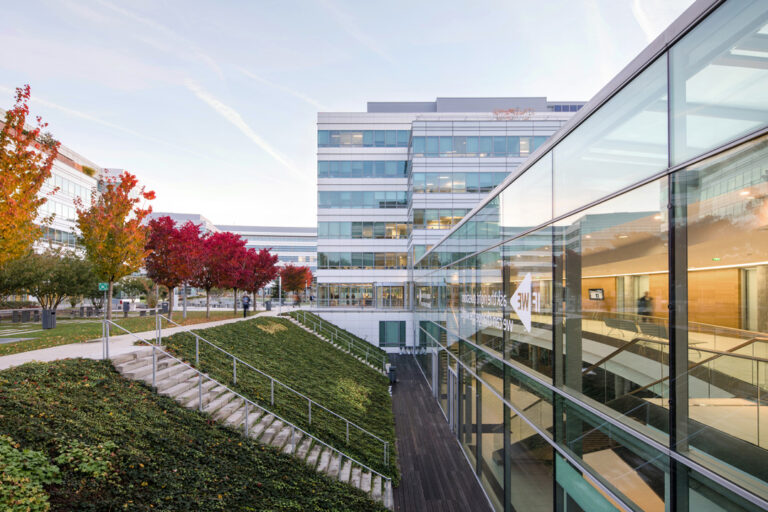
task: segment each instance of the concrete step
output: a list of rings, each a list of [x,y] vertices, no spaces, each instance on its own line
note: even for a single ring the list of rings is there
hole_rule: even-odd
[[[225,391],[206,405],[204,405],[204,412],[212,414],[228,404],[237,397],[232,392]],[[212,392],[216,391],[214,389]]]
[[[225,420],[235,413],[237,411],[244,408],[243,407],[245,403],[243,399],[233,394],[230,402],[225,405],[221,407],[214,413],[212,415],[215,420],[220,421]]]
[[[342,465],[339,480],[343,482],[348,483],[351,477],[351,473],[352,463],[350,459],[345,459]]]
[[[371,496],[374,501],[382,501],[382,480],[381,476],[377,475],[373,478]]]
[[[393,491],[391,481],[386,481],[384,485],[384,491],[383,502],[384,506],[390,509],[390,510],[394,510],[394,506]]]
[[[361,483],[359,488],[366,493],[371,493],[372,475],[370,471],[364,471],[361,478]]]
[[[114,366],[116,367],[125,363],[131,361],[144,357],[152,352],[152,347],[141,347],[129,352],[112,356],[111,360]]]
[[[215,385],[202,395],[202,405],[204,408],[212,401],[216,399],[226,392],[226,389],[218,385]],[[198,394],[194,394],[192,399],[189,400],[184,407],[198,409],[199,405],[198,398]]]
[[[328,464],[327,474],[332,478],[338,478],[339,473],[341,465],[341,455],[337,453],[332,453],[330,459],[329,466]]]
[[[145,354],[141,356],[127,361],[121,364],[115,366],[119,373],[124,374],[127,372],[142,368],[147,365],[151,365],[151,351],[149,354]]]
[[[264,414],[261,419],[250,431],[250,435],[256,439],[258,439],[267,428],[274,420],[274,416],[271,414]]]
[[[165,391],[161,394],[166,394],[175,398],[180,402],[184,403],[194,398],[198,397],[199,391],[199,377],[194,377],[170,389]],[[202,381],[202,389],[203,395],[207,393],[216,385],[215,381],[204,379]]]
[[[261,411],[261,409],[257,409],[247,403],[245,407],[239,407],[236,411],[226,418],[224,419],[223,423],[240,429],[244,428],[246,406],[248,411],[248,430],[256,419],[254,416],[257,416]]]
[[[184,372],[193,372],[194,375],[197,372],[187,366],[176,361],[174,361],[169,364],[163,369],[157,369],[155,373],[156,382],[162,381]],[[151,380],[151,373],[149,377]]]
[[[332,451],[328,448],[324,448],[320,456],[319,461],[317,468],[317,472],[327,472],[329,465]]]
[[[259,440],[264,444],[269,444],[272,440],[279,432],[283,427],[283,422],[279,420],[275,420],[267,428],[264,432]]]
[[[147,363],[137,368],[123,372],[122,375],[135,380],[143,379],[148,376],[151,378],[152,370],[153,372],[152,357],[151,356],[141,359]],[[155,372],[162,370],[175,363],[173,359],[164,356],[158,353],[155,364]]]
[[[312,443],[312,439],[307,436],[299,446],[296,452],[296,456],[300,459],[305,460],[306,458]]]
[[[350,484],[358,488],[359,489],[361,484],[362,468],[355,463],[352,467],[350,480]]]
[[[278,434],[274,436],[270,443],[273,446],[281,450],[290,440],[293,428],[289,425],[285,425],[279,432]]]
[[[162,379],[159,379],[156,374],[156,387],[158,392],[161,392],[166,389],[170,389],[180,383],[185,382],[197,375],[197,372],[193,369],[188,368],[182,365],[176,365],[182,369],[178,370]],[[148,379],[148,383],[151,384],[151,375]]]
[[[303,433],[300,431],[295,429],[292,433],[288,438],[282,451],[287,454],[293,454],[297,449],[301,447],[301,441],[303,437]]]
[[[306,459],[306,463],[312,468],[316,467],[318,460],[323,449],[322,445],[317,444],[313,446]]]

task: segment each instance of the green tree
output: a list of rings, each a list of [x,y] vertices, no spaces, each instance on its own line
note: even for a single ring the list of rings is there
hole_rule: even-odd
[[[26,291],[37,299],[43,309],[55,310],[67,297],[76,297],[84,294],[93,281],[93,273],[91,265],[76,254],[67,250],[50,248],[42,253],[31,252],[17,262],[27,268],[29,273]]]

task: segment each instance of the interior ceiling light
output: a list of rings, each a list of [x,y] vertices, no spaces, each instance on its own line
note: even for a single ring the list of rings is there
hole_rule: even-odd
[[[629,238],[628,237],[628,235],[624,234],[620,235],[619,234],[618,238],[623,239]]]
[[[741,196],[746,196],[750,195],[750,191],[748,190],[742,190],[740,193]]]
[[[661,220],[662,218],[662,216],[660,215],[656,215],[652,218],[655,220]]]

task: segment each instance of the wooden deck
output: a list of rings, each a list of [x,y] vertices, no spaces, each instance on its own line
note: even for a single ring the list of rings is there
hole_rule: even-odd
[[[396,367],[398,383],[393,387],[393,406],[396,425],[397,445],[401,474],[401,483],[394,491],[395,511],[457,512],[462,511],[482,511],[491,510],[489,503],[448,425],[421,372],[412,356],[393,356],[392,362]]]

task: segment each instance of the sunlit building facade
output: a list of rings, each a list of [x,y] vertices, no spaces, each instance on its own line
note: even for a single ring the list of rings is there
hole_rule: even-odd
[[[526,511],[568,510],[733,511],[768,509],[768,151],[768,2],[757,0],[700,1],[691,7],[556,134],[542,146],[415,264],[414,330],[417,360],[466,456],[495,509]]]

